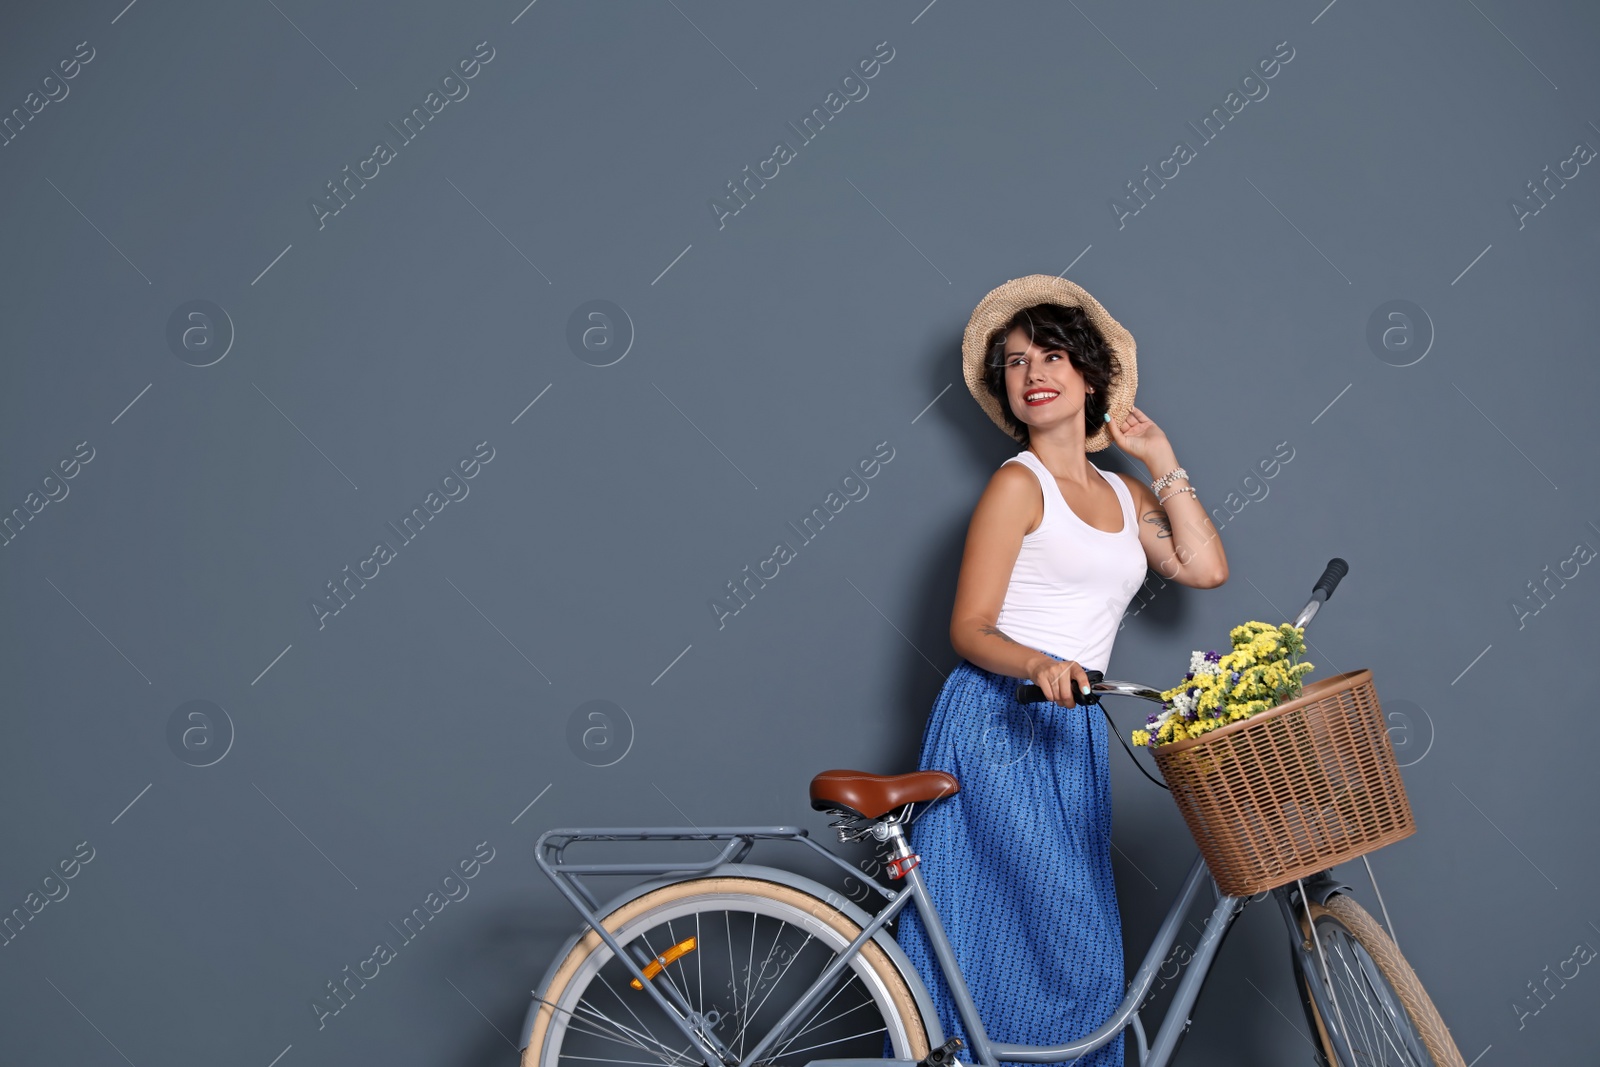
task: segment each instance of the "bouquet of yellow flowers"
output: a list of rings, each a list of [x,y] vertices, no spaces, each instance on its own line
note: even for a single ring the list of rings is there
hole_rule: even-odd
[[[1305,649],[1303,629],[1287,623],[1275,626],[1253,620],[1230,630],[1232,651],[1222,656],[1215,651],[1193,651],[1189,671],[1180,685],[1161,693],[1164,711],[1148,716],[1146,727],[1132,732],[1132,742],[1140,746],[1156,746],[1199,736],[1218,727],[1249,717],[1297,697],[1302,689],[1302,678],[1314,665],[1299,658]]]

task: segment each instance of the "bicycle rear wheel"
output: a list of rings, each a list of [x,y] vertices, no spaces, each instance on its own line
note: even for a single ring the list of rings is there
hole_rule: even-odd
[[[1430,998],[1396,945],[1378,923],[1350,897],[1338,893],[1322,905],[1310,904],[1316,935],[1327,964],[1326,980],[1318,960],[1301,978],[1306,985],[1308,1011],[1327,1063],[1336,1067],[1465,1067],[1464,1061]],[[1333,1031],[1343,1030],[1354,1060],[1345,1057],[1310,993],[1314,985],[1331,1007]],[[1300,917],[1301,934],[1310,942],[1311,936],[1303,913]]]
[[[753,878],[718,877],[687,880],[655,890],[622,906],[602,920],[627,952],[656,963],[640,966],[684,1017],[729,1057],[743,1058],[800,998],[826,966],[861,932],[858,924],[824,901],[794,888]],[[521,1067],[689,1067],[704,1062],[689,1040],[592,929],[572,948],[544,991]],[[816,1058],[882,1058],[886,1035],[896,1058],[920,1060],[930,1052],[917,1002],[884,950],[869,941],[815,1006],[786,1028],[758,1063],[780,1067],[799,1067]]]

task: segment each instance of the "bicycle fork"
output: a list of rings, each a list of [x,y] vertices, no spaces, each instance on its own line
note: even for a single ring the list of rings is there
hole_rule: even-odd
[[[1349,1043],[1347,1027],[1337,1000],[1329,1002],[1332,991],[1328,963],[1309,910],[1309,902],[1314,899],[1320,906],[1335,892],[1348,889],[1332,878],[1331,871],[1326,871],[1271,890],[1289,930],[1295,976],[1301,987],[1299,991],[1303,1004],[1308,997],[1335,1047],[1336,1056],[1348,1063],[1357,1063]],[[1302,911],[1297,915],[1295,896]]]

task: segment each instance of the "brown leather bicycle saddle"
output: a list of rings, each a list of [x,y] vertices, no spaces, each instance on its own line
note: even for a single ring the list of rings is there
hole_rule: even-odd
[[[958,781],[950,774],[940,771],[923,771],[898,775],[880,775],[851,770],[829,770],[815,776],[810,785],[811,806],[817,810],[842,809],[866,818],[875,819],[905,804],[933,800],[957,793],[960,787]]]

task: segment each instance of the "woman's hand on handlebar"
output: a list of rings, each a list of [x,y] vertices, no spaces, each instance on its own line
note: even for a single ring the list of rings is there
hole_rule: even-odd
[[[1078,662],[1070,660],[1060,660],[1041,654],[1029,663],[1029,678],[1043,691],[1045,699],[1065,707],[1076,707],[1071,683],[1076,680],[1079,692],[1087,696],[1091,694],[1091,684],[1086,671]]]

